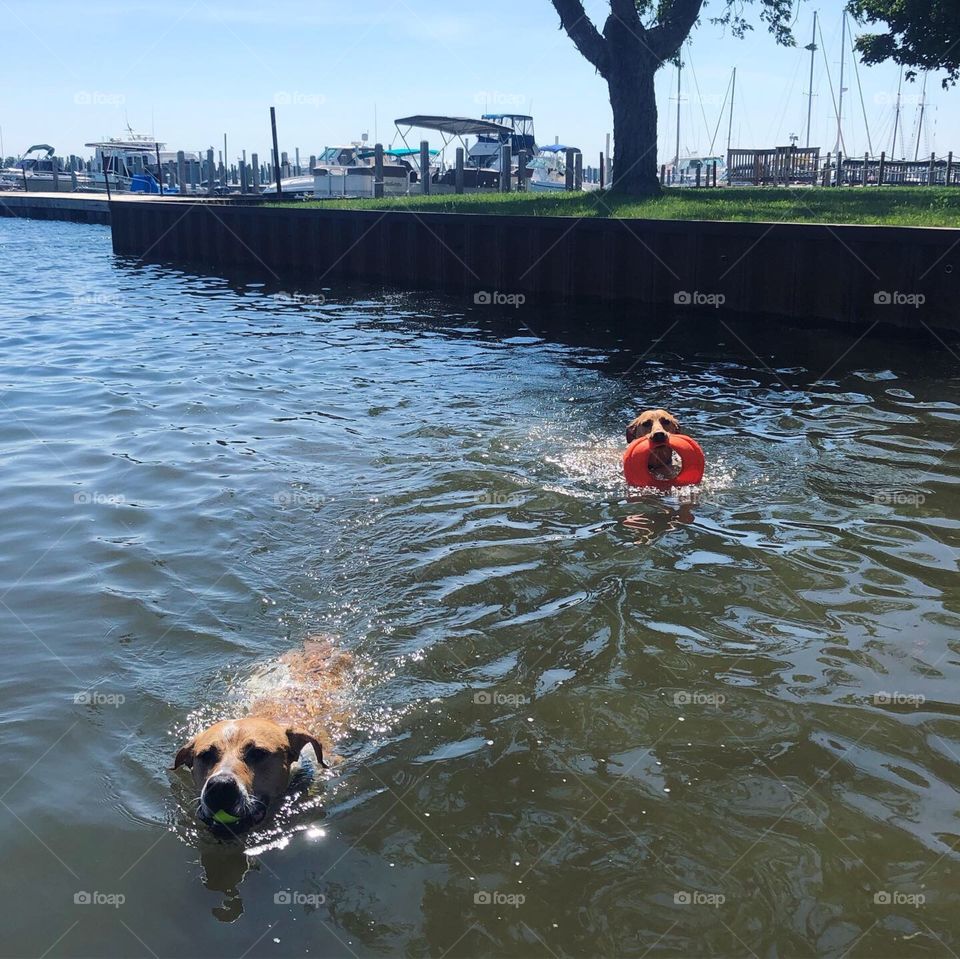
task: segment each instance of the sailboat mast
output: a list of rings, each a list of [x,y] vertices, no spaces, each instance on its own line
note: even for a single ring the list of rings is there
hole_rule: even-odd
[[[676,136],[676,150],[674,168],[676,176],[679,167],[680,134],[681,112],[681,61],[678,55],[677,92],[677,113]]]
[[[736,80],[736,67],[733,67],[732,80],[731,99],[728,126],[727,149],[728,157],[731,146],[732,125]]]
[[[809,78],[808,101],[807,127],[806,136],[806,147],[810,146],[813,89],[814,56],[817,49],[816,42],[817,20],[817,12],[814,10],[813,29],[811,44],[806,48],[810,50],[810,67]]]
[[[925,104],[925,96],[927,77],[927,71],[925,71],[921,97],[917,135],[915,150],[915,162],[918,158],[920,139],[923,127]]]
[[[837,139],[835,152],[839,152],[843,148],[846,153],[845,145],[842,138],[842,113],[844,86],[845,45],[846,41],[846,13],[845,10],[843,14],[842,25],[841,54],[839,84],[839,94],[837,116]]]
[[[898,83],[898,89],[896,105],[895,118],[891,148],[891,158],[895,158],[896,154],[896,138],[899,125],[901,105],[901,92],[903,73],[903,68],[901,64],[900,76]]]

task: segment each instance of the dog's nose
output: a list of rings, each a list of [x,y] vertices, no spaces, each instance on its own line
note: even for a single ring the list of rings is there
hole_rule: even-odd
[[[234,777],[227,773],[219,773],[207,780],[202,793],[202,800],[209,809],[231,811],[237,806],[241,798],[241,792],[240,785]]]
[[[651,441],[654,443],[662,443],[666,442],[667,438],[667,433],[664,431],[658,431],[651,434]]]

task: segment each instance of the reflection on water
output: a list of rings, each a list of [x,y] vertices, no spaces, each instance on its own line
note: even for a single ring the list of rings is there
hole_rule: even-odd
[[[958,512],[957,356],[925,333],[895,341],[836,330],[807,335],[729,321],[536,309],[500,311],[437,295],[345,287],[326,291],[323,306],[289,296],[290,283],[230,280],[112,259],[105,229],[62,224],[1,221],[0,283],[3,486],[0,559],[6,650],[0,711],[6,749],[0,808],[7,902],[15,901],[1,952],[12,955],[950,955],[960,944],[951,904],[960,843]],[[242,844],[214,839],[191,820],[192,785],[168,769],[183,734],[243,707],[242,689],[282,654],[316,632],[331,633],[360,663],[338,765]],[[709,471],[699,489],[666,495],[625,490],[619,469],[624,424],[639,408],[665,405],[706,450]],[[49,250],[75,250],[69,271]]]

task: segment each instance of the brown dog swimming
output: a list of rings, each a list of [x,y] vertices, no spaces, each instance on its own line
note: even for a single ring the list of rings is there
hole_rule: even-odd
[[[339,698],[352,657],[334,647],[325,637],[306,641],[303,649],[287,653],[259,678],[267,677],[267,693],[253,700],[247,716],[217,722],[196,735],[178,750],[172,769],[187,766],[199,791],[197,816],[210,827],[238,834],[262,822],[290,786],[291,772],[307,744],[311,745],[319,762],[326,767],[324,741],[329,754],[331,729],[343,725],[343,706]]]
[[[680,469],[679,457],[675,458],[668,442],[668,435],[679,434],[681,431],[678,419],[665,409],[651,409],[643,412],[626,426],[626,438],[628,444],[640,438],[648,437],[650,441],[650,449],[648,468],[657,479],[668,481],[679,475]]]

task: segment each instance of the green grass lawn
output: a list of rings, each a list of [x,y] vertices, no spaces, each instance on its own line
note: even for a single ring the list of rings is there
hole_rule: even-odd
[[[717,220],[960,227],[960,189],[932,188],[744,188],[666,189],[661,197],[645,200],[625,200],[598,193],[546,194],[541,193],[419,196],[380,200],[306,200],[296,207],[399,210],[546,216],[584,216],[692,220]]]

